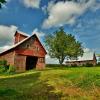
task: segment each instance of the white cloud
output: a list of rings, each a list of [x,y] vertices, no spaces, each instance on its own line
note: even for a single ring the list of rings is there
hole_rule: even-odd
[[[59,64],[59,63],[58,59],[54,58],[52,58],[48,55],[46,55],[46,64]]]
[[[93,51],[88,48],[84,48],[84,52],[88,52]]]
[[[13,25],[9,26],[0,25],[0,47],[1,47],[5,46],[6,44],[6,46],[11,45],[13,44],[14,38],[14,33],[16,32],[17,28],[17,27]],[[6,47],[4,47],[4,48],[5,48]]]
[[[5,1],[10,2],[12,0],[7,0]]]
[[[46,14],[47,12],[47,6],[45,4],[42,8],[41,6],[42,11]]]
[[[23,0],[24,5],[28,8],[39,8],[40,4],[40,1],[42,0]]]
[[[36,34],[40,39],[42,37],[46,34],[40,31],[36,28],[35,28],[32,33],[32,34]]]
[[[60,64],[58,59],[56,58],[51,58],[47,53],[46,58],[46,64]],[[64,65],[66,61],[66,58],[63,62]]]
[[[93,8],[96,4],[96,0],[89,0],[88,2],[84,2],[78,3],[72,1],[68,2],[70,1],[63,2],[59,2],[55,4],[56,3],[52,2],[49,3],[47,8],[48,14],[49,15],[47,19],[44,20],[43,25],[42,27],[45,28],[49,28],[55,26],[53,27],[57,26],[61,26],[65,24],[69,24],[72,25],[76,22],[76,19],[87,11],[87,9]]]
[[[6,45],[1,47],[0,48],[0,53],[10,48],[12,46]]]

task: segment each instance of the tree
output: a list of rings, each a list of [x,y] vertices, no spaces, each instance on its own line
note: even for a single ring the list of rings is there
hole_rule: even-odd
[[[51,58],[56,58],[58,59],[60,64],[62,64],[65,58],[74,59],[72,58],[77,59],[78,56],[82,56],[83,54],[83,49],[81,44],[78,40],[77,42],[75,38],[73,35],[69,34],[67,34],[65,33],[63,28],[62,27],[60,28],[55,32],[53,33],[55,34],[50,34],[45,37],[45,43],[48,51]]]
[[[0,0],[0,7],[1,9],[1,5],[4,3],[6,3],[6,0]]]

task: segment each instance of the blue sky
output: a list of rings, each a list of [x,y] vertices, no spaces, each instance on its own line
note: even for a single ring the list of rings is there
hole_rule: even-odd
[[[69,2],[66,0],[64,3],[63,0],[56,0],[57,1],[55,4],[54,0],[7,0],[7,2],[0,10],[0,51],[2,51],[5,49],[6,49],[12,45],[13,41],[13,35],[16,30],[18,30],[31,34],[35,31],[40,38],[43,43],[44,34],[48,34],[53,32],[61,26],[63,26],[66,32],[67,33],[74,34],[77,39],[78,40],[82,42],[84,47],[94,51],[97,53],[100,53],[100,0],[88,0],[88,2],[84,2],[87,0],[79,0],[79,2],[72,2],[74,1]]]

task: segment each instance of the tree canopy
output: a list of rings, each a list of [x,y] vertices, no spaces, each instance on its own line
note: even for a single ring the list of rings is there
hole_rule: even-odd
[[[63,28],[60,28],[52,34],[47,35],[45,38],[45,42],[48,52],[50,56],[50,57],[55,58],[57,58],[58,59],[60,64],[62,64],[65,58],[70,59],[77,59],[78,56],[82,56],[83,54],[83,50],[82,46],[80,42],[76,40],[74,36],[70,34],[67,34],[65,33]]]
[[[5,1],[7,0],[0,0],[0,7],[1,9],[2,4],[7,2]]]

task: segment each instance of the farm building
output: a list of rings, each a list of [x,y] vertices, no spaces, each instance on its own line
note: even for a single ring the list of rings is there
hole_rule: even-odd
[[[68,60],[64,63],[66,63],[66,65],[70,66],[75,65],[80,66],[88,64],[91,64],[95,66],[97,63],[97,61],[95,53],[91,52],[85,52],[82,57],[79,57],[78,60]]]
[[[100,54],[98,54],[96,55],[97,59],[97,63],[100,63]]]
[[[37,34],[33,34],[30,36],[25,33],[18,31],[16,31],[14,37],[15,38],[14,45],[10,48],[7,50],[1,53],[0,54],[0,60],[6,60],[8,65],[10,65],[14,66],[17,72],[21,72],[35,68],[37,69],[41,69],[40,70],[45,68],[45,55],[47,54],[45,49],[41,43],[36,35]]]

